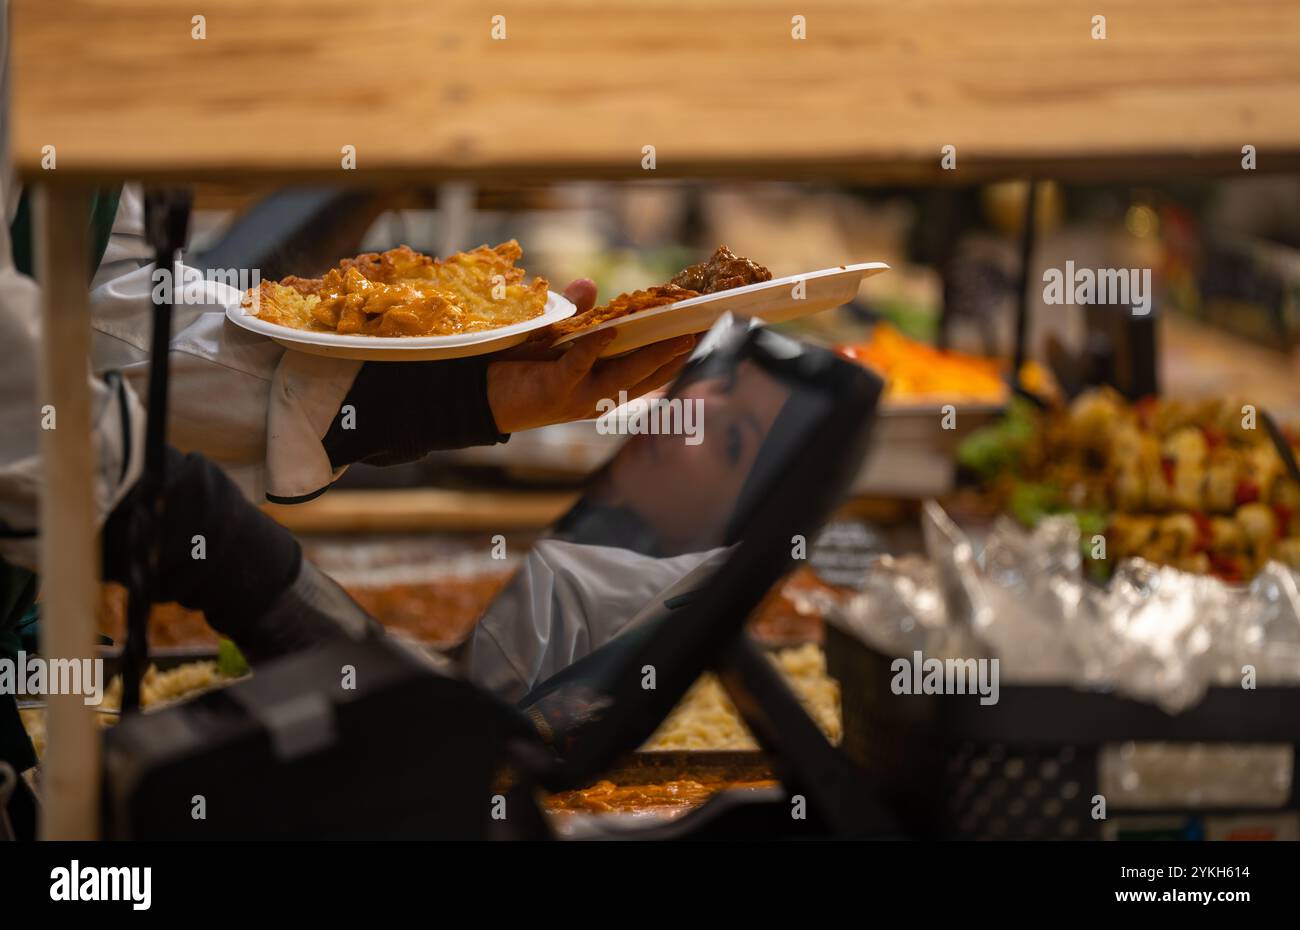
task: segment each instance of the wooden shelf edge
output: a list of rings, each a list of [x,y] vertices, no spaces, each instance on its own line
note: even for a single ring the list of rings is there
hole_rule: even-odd
[[[396,533],[425,531],[504,532],[542,529],[554,523],[576,500],[576,493],[564,491],[458,491],[439,489],[403,489],[399,490],[346,490],[332,491],[313,501],[297,505],[265,504],[263,510],[291,531],[300,534],[334,534]]]

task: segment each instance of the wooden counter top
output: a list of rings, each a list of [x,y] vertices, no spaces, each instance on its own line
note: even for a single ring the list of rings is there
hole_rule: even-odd
[[[396,181],[456,175],[644,177],[642,146],[656,146],[656,174],[962,182],[986,175],[1138,176],[1238,171],[1242,145],[1256,145],[1261,171],[1300,167],[1300,5],[1291,0],[1218,0],[931,0],[733,4],[714,0],[501,3],[506,39],[492,39],[494,6],[462,1],[214,0],[186,8],[165,0],[13,0],[14,160],[25,178],[50,183],[111,177],[356,181]],[[957,146],[957,172],[939,170],[941,146]],[[58,171],[41,171],[42,146],[55,145]],[[1106,14],[1107,39],[1092,39],[1092,16]],[[194,13],[206,15],[206,39],[190,38]],[[344,145],[356,146],[356,171],[340,169]],[[792,39],[792,15],[806,16],[806,40]]]

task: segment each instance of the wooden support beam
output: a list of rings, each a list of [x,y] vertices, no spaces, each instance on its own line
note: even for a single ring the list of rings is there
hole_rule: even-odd
[[[90,191],[73,186],[38,190],[35,217],[37,271],[42,290],[42,331],[39,404],[54,406],[56,427],[42,432],[45,483],[42,488],[40,555],[43,656],[48,660],[93,658],[96,654],[96,612],[98,600],[98,549],[94,514],[95,458],[89,378],[90,331],[87,274],[91,266]],[[96,839],[99,829],[100,741],[93,708],[85,704],[82,694],[50,694],[47,705],[47,744],[42,771],[43,804],[42,838],[56,840]]]

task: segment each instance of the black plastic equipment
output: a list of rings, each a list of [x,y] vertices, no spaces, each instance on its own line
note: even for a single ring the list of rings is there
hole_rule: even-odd
[[[842,683],[843,751],[869,773],[911,836],[925,838],[996,839],[1101,839],[1106,821],[1095,816],[1100,789],[1099,758],[1103,746],[1129,742],[1289,744],[1300,759],[1300,687],[1261,687],[1255,690],[1214,686],[1197,706],[1172,717],[1156,706],[1109,693],[1083,691],[1067,686],[1002,685],[996,705],[981,705],[977,695],[899,695],[891,691],[893,657],[875,650],[831,622],[827,625],[827,671]],[[1300,779],[1292,777],[1289,795],[1281,807],[1128,808],[1111,798],[1105,816],[1127,815],[1263,815],[1300,810]]]
[[[744,620],[790,564],[794,537],[813,538],[858,471],[882,385],[874,375],[823,350],[807,347],[765,329],[721,324],[709,336],[712,348],[692,363],[674,385],[674,393],[703,383],[734,385],[742,368],[783,399],[719,539],[717,566],[694,590],[653,608],[658,614],[569,668],[525,700],[524,714],[382,637],[332,645],[261,667],[251,679],[171,709],[126,719],[106,735],[105,821],[109,835],[120,837],[542,837],[549,833],[533,801],[533,785],[557,789],[582,785],[646,739],[704,670],[718,669],[751,725],[774,755],[789,793],[805,795],[809,816],[793,820],[789,803],[711,805],[661,834],[702,831],[772,835],[891,835],[896,831],[867,784],[823,737],[787,688],[745,640]],[[647,664],[658,670],[656,689],[644,690],[640,683]],[[533,723],[552,737],[548,747]]]
[[[432,671],[427,658],[388,638],[378,636],[354,644],[336,643],[264,666],[250,679],[173,708],[126,718],[105,735],[104,834],[112,839],[478,838],[510,832],[536,836],[539,830],[530,799],[500,801],[504,819],[493,820],[493,778],[509,759],[512,741],[535,742],[535,737],[514,709],[461,680]]]
[[[714,670],[768,753],[790,794],[803,794],[810,810],[808,820],[792,820],[790,800],[780,799],[778,812],[755,813],[754,823],[742,826],[744,805],[732,809],[723,834],[764,834],[886,836],[897,834],[895,823],[867,782],[825,738],[775,671],[744,634],[744,623],[773,581],[789,569],[794,538],[812,539],[844,495],[864,456],[881,387],[876,376],[825,351],[797,344],[769,330],[755,329],[716,351],[712,364],[730,368],[746,362],[778,375],[782,383],[827,403],[807,406],[807,432],[784,451],[781,466],[754,498],[758,505],[738,517],[744,526],[725,562],[696,591],[663,604],[661,614],[620,636],[537,688],[520,704],[561,755],[559,764],[542,776],[549,789],[573,788],[589,782],[621,754],[634,750],[648,738],[704,670]],[[660,832],[681,837],[714,815],[707,809]],[[656,670],[656,688],[643,688],[645,669]]]

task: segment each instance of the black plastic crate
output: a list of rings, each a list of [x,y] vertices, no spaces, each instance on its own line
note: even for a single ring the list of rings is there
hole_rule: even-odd
[[[890,690],[892,657],[877,651],[830,622],[826,632],[827,672],[840,682],[843,723],[842,750],[873,778],[913,836],[967,839],[1102,839],[1106,821],[1092,818],[1093,798],[1099,793],[1099,763],[1103,746],[1125,742],[1244,743],[1290,744],[1295,764],[1300,764],[1300,687],[1264,687],[1252,691],[1214,687],[1196,707],[1174,716],[1154,706],[1107,693],[1083,691],[1068,687],[1000,685],[997,705],[980,705],[978,695],[896,695]],[[1186,808],[1182,809],[1120,807],[1107,800],[1107,819],[1119,814],[1260,815],[1300,810],[1300,782],[1293,771],[1287,799],[1281,807]]]

